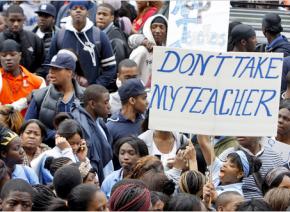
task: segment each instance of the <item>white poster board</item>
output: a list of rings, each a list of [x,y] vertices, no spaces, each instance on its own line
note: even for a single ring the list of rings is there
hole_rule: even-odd
[[[279,104],[283,54],[279,53],[255,53],[243,52],[217,53],[188,50],[176,48],[154,47],[153,54],[153,63],[150,110],[149,128],[167,131],[174,131],[210,135],[237,136],[275,136],[277,131],[278,113]]]
[[[229,21],[230,1],[195,0],[176,0],[170,1],[169,14],[169,19],[167,38],[167,46],[170,47],[187,48],[197,50],[204,50],[218,52],[224,52],[227,50],[228,30]]]

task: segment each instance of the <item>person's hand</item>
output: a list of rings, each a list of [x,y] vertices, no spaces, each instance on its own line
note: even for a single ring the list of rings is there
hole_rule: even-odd
[[[83,139],[81,140],[82,142],[76,154],[80,162],[81,161],[85,161],[87,156],[88,149],[86,143],[87,142]]]
[[[55,140],[55,145],[57,146],[62,150],[66,149],[67,148],[71,148],[70,144],[69,143],[66,138],[62,137],[58,135],[56,135]]]
[[[196,152],[194,147],[191,141],[189,139],[189,143],[187,147],[186,145],[186,149],[184,151],[184,158],[188,160],[196,160]]]
[[[181,170],[185,169],[187,165],[187,161],[185,160],[184,159],[184,150],[180,150],[176,155],[176,156],[177,157],[168,159],[167,164],[168,167],[173,167],[177,169]]]
[[[76,79],[79,84],[83,87],[88,87],[89,85],[89,84],[86,78],[82,76],[76,76]]]
[[[211,202],[214,202],[215,201],[217,197],[217,193],[213,184],[209,182],[208,182],[204,185],[203,190],[203,199],[205,203],[208,208],[211,207]]]
[[[152,52],[153,48],[153,45],[154,47],[155,43],[151,42],[146,38],[145,38],[142,43],[143,46],[147,48],[146,49],[150,52]]]

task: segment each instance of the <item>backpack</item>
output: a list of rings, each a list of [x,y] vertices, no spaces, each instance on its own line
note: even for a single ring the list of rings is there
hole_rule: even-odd
[[[93,37],[94,43],[96,47],[97,52],[96,50],[97,56],[99,58],[101,58],[101,43],[100,39],[101,31],[99,28],[95,27],[91,28],[93,29]],[[61,28],[56,35],[57,48],[59,49],[63,49],[61,48],[64,37],[66,30],[65,28]]]

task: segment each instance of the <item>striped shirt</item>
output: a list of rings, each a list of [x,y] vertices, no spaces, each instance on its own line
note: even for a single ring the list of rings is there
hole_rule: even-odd
[[[267,172],[271,169],[275,167],[283,166],[283,161],[281,156],[270,148],[262,145],[262,142],[260,142],[261,146],[261,150],[255,155],[254,155],[248,150],[240,146],[239,148],[243,149],[244,150],[252,156],[254,156],[261,160],[262,164],[262,165],[259,171],[261,175],[262,178],[264,178]],[[244,196],[246,200],[249,200],[253,198],[260,198],[264,197],[261,191],[256,184],[253,176],[251,175],[248,177],[243,179],[243,190]],[[219,157],[220,160],[225,161],[228,154],[235,152],[235,150],[233,147],[224,151]],[[264,137],[261,139],[269,139],[265,137]]]

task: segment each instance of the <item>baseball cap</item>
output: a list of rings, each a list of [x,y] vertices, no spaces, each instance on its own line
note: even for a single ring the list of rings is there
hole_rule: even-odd
[[[58,68],[65,69],[73,70],[74,71],[76,67],[76,62],[77,60],[75,55],[71,52],[69,54],[69,51],[60,51],[50,60],[52,61],[48,64],[43,64],[43,66],[46,66]]]
[[[56,16],[56,9],[54,5],[47,3],[45,4],[41,4],[38,9],[38,10],[34,12],[38,14],[44,13],[50,15],[54,17]]]
[[[139,79],[133,78],[135,79],[130,79],[126,80],[118,90],[118,91],[121,101],[123,101],[127,100],[131,97],[135,97],[146,93],[146,89],[142,81]]]
[[[243,39],[248,39],[256,35],[255,31],[253,27],[245,24],[237,24],[232,30],[230,35],[232,42],[232,43],[236,44],[234,43],[241,41]]]
[[[71,9],[75,7],[76,6],[83,6],[88,10],[92,8],[93,4],[90,0],[77,0],[73,1],[70,1],[69,5],[69,9]]]
[[[6,39],[8,40],[3,41],[1,45],[0,46],[0,52],[11,52],[15,51],[17,52],[21,52],[21,48],[19,44],[14,40],[10,39]]]

